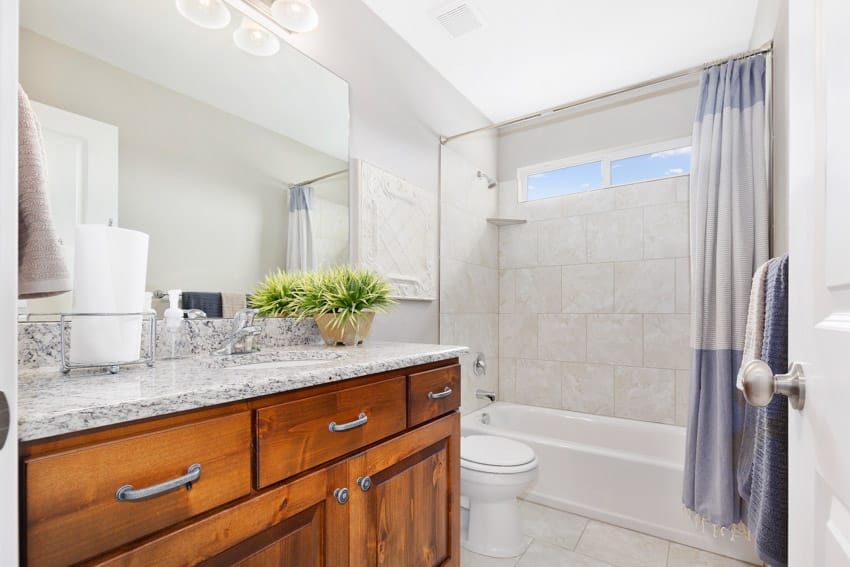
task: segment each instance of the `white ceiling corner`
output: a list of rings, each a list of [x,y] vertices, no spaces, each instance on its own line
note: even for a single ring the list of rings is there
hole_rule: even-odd
[[[749,49],[758,0],[576,0],[362,0],[492,121],[500,121],[660,76]],[[484,25],[454,38],[437,19],[436,15],[463,3],[468,3]]]

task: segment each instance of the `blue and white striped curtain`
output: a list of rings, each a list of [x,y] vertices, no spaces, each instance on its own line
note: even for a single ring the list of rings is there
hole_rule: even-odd
[[[742,502],[737,490],[736,466],[743,416],[743,399],[735,384],[742,356],[751,284],[754,271],[769,258],[769,140],[767,60],[763,54],[732,61],[707,69],[701,78],[699,102],[693,132],[690,182],[691,280],[691,330],[692,352],[687,443],[683,497],[684,504],[704,520],[722,528],[731,528],[743,520]]]
[[[312,215],[313,205],[313,188],[309,186],[298,186],[291,189],[289,193],[289,217],[286,266],[287,272],[309,271],[316,268],[315,237]]]

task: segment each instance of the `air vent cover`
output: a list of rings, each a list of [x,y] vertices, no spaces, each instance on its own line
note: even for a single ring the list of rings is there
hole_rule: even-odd
[[[435,13],[435,18],[453,38],[457,38],[472,32],[484,26],[483,22],[480,16],[473,6],[466,2],[459,3],[455,2],[440,9]]]

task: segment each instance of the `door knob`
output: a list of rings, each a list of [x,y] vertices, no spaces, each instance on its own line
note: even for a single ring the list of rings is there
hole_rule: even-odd
[[[0,390],[0,450],[2,450],[5,444],[10,426],[10,410],[8,400],[3,392]]]
[[[759,407],[767,406],[776,393],[787,397],[793,409],[800,410],[805,406],[805,379],[802,365],[795,362],[791,364],[787,374],[774,375],[769,366],[761,360],[752,360],[745,365],[742,372],[743,391],[746,401],[751,405]]]

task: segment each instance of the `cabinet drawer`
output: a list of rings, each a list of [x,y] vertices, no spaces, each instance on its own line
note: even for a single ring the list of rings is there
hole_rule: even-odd
[[[25,464],[26,490],[27,556],[29,565],[66,565],[92,557],[248,494],[251,489],[251,426],[250,411],[172,428],[29,460]],[[130,485],[135,489],[150,487],[186,475],[192,464],[201,465],[200,475],[188,491],[184,486],[139,500],[119,501],[115,494],[121,486]]]
[[[406,429],[405,377],[399,377],[377,383],[297,400],[257,410],[257,487],[262,488]]]
[[[411,427],[455,410],[460,406],[460,380],[461,372],[459,364],[449,367],[441,368],[409,375],[408,400],[408,423]]]

